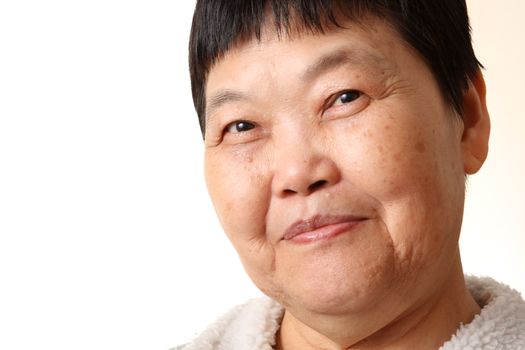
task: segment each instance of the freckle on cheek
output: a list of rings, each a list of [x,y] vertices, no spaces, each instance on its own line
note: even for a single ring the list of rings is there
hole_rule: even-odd
[[[418,152],[423,153],[424,153],[426,149],[425,145],[421,142],[417,142],[419,143],[416,143],[415,148]]]
[[[400,162],[402,158],[402,154],[401,153],[397,153],[394,155],[394,159],[399,162],[399,160]]]

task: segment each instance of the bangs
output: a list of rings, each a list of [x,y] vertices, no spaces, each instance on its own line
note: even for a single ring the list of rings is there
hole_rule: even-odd
[[[190,62],[199,62],[199,67],[190,67],[190,73],[192,77],[192,93],[198,115],[204,115],[205,93],[202,84],[193,84],[195,80],[202,82],[207,81],[207,76],[214,64],[224,56],[233,46],[242,44],[254,39],[260,41],[265,26],[272,26],[279,37],[297,35],[304,33],[319,34],[331,27],[341,27],[339,22],[342,18],[354,21],[362,20],[365,14],[372,13],[377,16],[381,7],[378,2],[364,1],[344,1],[322,0],[318,1],[296,0],[291,1],[277,0],[216,0],[208,2],[198,2],[195,12],[190,41]],[[205,127],[203,118],[199,118],[202,131]]]

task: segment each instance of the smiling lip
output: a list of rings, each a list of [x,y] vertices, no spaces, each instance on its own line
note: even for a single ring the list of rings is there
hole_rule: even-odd
[[[318,215],[306,220],[300,220],[291,225],[285,232],[282,240],[291,241],[297,243],[308,243],[317,241],[330,239],[342,233],[347,232],[366,219],[367,218],[349,215],[347,216],[325,216]]]

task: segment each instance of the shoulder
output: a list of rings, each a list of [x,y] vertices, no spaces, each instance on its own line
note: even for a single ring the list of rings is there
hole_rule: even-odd
[[[267,297],[260,297],[249,301],[232,309],[206,328],[206,329],[189,344],[181,345],[170,350],[217,350],[272,349],[274,342],[276,333],[279,328],[284,310],[280,304]]]

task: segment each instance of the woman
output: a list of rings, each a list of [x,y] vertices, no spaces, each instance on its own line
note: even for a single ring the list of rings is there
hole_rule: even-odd
[[[193,96],[205,142],[205,167],[208,190],[225,231],[236,249],[250,278],[269,297],[239,306],[182,349],[464,349],[525,349],[525,303],[518,293],[489,279],[464,279],[458,244],[462,218],[466,176],[478,171],[486,158],[490,124],[485,99],[485,87],[479,64],[472,49],[465,2],[456,0],[426,1],[197,1],[190,43],[190,62]]]

